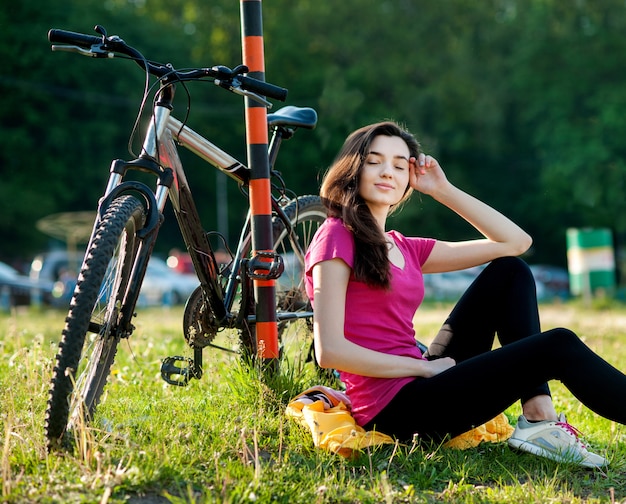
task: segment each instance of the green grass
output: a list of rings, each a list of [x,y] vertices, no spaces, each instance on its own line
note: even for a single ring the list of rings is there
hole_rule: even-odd
[[[286,503],[489,502],[626,502],[626,428],[600,418],[583,408],[560,384],[552,384],[558,411],[564,411],[597,450],[611,458],[611,466],[605,472],[580,469],[513,452],[504,443],[483,445],[463,452],[435,446],[386,446],[366,451],[350,461],[314,448],[308,431],[284,416],[285,404],[298,392],[316,382],[314,377],[292,371],[268,384],[240,364],[237,359],[214,350],[205,349],[205,376],[184,388],[169,386],[160,379],[159,368],[162,357],[187,352],[181,333],[181,309],[140,311],[135,335],[121,346],[111,379],[93,425],[86,429],[74,453],[48,455],[46,451],[43,430],[48,385],[64,317],[64,313],[26,311],[0,315],[0,413],[2,502],[141,503],[282,502]],[[567,326],[583,335],[588,344],[621,369],[626,369],[626,307],[610,306],[587,308],[576,303],[541,307],[544,327]],[[426,306],[419,317],[419,332],[426,341],[436,330],[450,307]],[[519,414],[519,405],[506,412],[512,420]]]

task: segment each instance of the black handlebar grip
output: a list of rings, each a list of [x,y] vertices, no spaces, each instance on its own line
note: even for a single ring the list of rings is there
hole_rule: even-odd
[[[57,29],[50,29],[48,33],[48,40],[52,43],[60,43],[78,46],[79,47],[88,49],[94,45],[102,43],[102,37],[77,33],[69,31]]]
[[[245,76],[239,77],[243,88],[245,89],[264,96],[282,101],[285,101],[287,97],[288,91],[287,89],[269,83]]]

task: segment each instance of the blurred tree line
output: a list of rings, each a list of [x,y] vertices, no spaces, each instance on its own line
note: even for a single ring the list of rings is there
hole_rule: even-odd
[[[347,133],[364,124],[390,118],[403,123],[419,137],[425,150],[439,159],[452,182],[506,213],[531,233],[535,240],[528,261],[565,265],[565,230],[569,227],[603,226],[613,228],[618,245],[626,235],[626,165],[626,72],[622,69],[626,51],[626,6],[622,0],[441,0],[434,2],[411,0],[264,0],[263,5],[267,80],[290,89],[287,104],[315,107],[320,119],[315,131],[303,131],[284,146],[277,165],[290,186],[301,193],[316,193],[324,170],[329,165]],[[137,66],[124,60],[103,61],[50,51],[46,36],[49,27],[89,33],[99,23],[151,58],[180,67],[222,64],[233,67],[241,62],[239,2],[232,0],[65,0],[60,2],[3,2],[0,8],[0,52],[3,68],[0,74],[0,136],[3,146],[0,152],[0,258],[24,257],[48,247],[48,238],[34,228],[37,220],[55,212],[95,209],[113,157],[130,158],[126,148],[143,90],[145,77]],[[190,125],[245,162],[242,99],[204,84],[192,84]],[[417,193],[392,224],[403,232],[447,239],[463,239],[476,233],[446,209]],[[216,172],[187,156],[183,158],[208,230],[216,227]],[[229,220],[235,230],[245,209],[238,187],[228,187]],[[169,217],[158,245],[163,252],[182,243]],[[179,86],[176,116],[185,116],[188,98]]]

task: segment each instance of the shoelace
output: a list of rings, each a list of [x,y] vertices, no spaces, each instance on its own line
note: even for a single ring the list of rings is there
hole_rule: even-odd
[[[582,448],[586,449],[586,445],[582,442],[580,438],[583,437],[583,433],[579,430],[573,426],[566,422],[556,422],[556,425],[562,428],[567,432],[575,437],[576,441],[580,444]]]

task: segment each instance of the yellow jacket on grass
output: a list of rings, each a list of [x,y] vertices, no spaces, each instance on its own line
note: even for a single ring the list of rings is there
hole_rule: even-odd
[[[387,435],[376,431],[366,431],[356,423],[350,412],[351,404],[347,395],[339,391],[323,386],[316,386],[306,390],[294,398],[288,405],[286,409],[287,416],[293,418],[310,430],[315,446],[346,457],[352,456],[353,452],[371,446],[395,443],[394,439]],[[483,425],[454,438],[445,444],[446,447],[461,449],[471,448],[484,441],[493,442],[499,442],[508,439],[513,432],[513,428],[504,414],[501,414]]]

